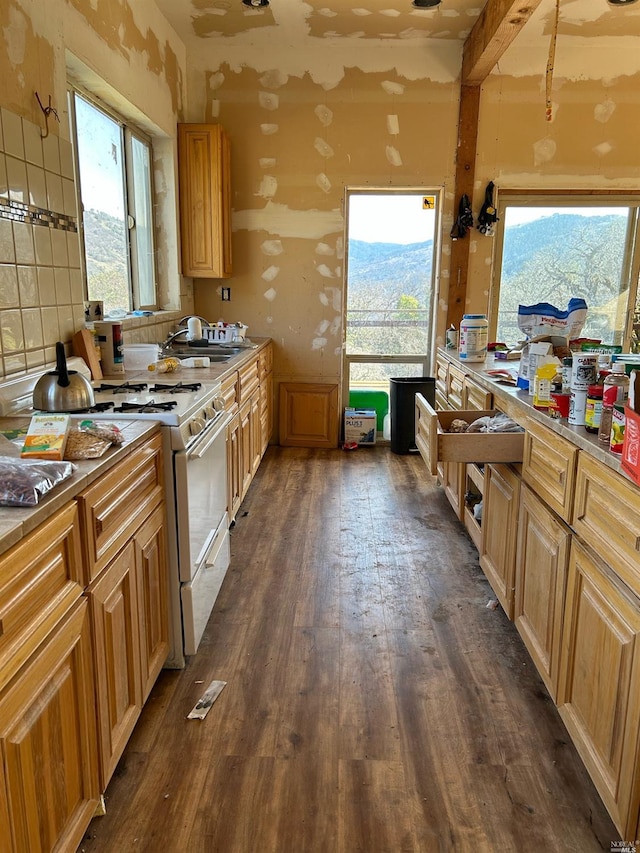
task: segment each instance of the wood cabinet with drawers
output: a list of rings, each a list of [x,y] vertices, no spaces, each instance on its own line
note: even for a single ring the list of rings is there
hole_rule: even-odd
[[[179,185],[182,262],[182,272],[186,277],[225,278],[232,274],[230,163],[230,148],[228,136],[220,124],[178,124]]]
[[[483,516],[480,555],[480,564],[507,616],[513,619],[514,586],[520,488],[520,474],[508,466],[495,464],[485,466],[483,498]]]

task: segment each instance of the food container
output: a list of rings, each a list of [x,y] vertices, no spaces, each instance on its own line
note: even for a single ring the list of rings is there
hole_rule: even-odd
[[[123,346],[124,358],[124,366],[126,371],[146,371],[151,364],[155,364],[159,357],[159,349],[157,344],[149,344],[141,343],[139,344],[126,344]]]
[[[552,417],[565,418],[565,419],[569,417],[570,400],[570,393],[551,392],[551,401],[549,405],[549,413]]]

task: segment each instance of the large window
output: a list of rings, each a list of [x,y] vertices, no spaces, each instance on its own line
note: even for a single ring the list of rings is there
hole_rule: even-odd
[[[621,195],[582,195],[518,194],[501,192],[499,198],[499,217],[491,303],[491,338],[512,345],[523,338],[517,324],[518,306],[546,302],[565,309],[570,297],[583,297],[588,305],[587,320],[582,334],[609,344],[630,345],[640,263],[638,214],[640,199]]]
[[[88,299],[104,301],[105,314],[118,310],[153,309],[157,307],[153,220],[152,155],[150,142],[144,135],[78,91],[72,89],[69,96],[79,182],[81,231],[83,239]]]

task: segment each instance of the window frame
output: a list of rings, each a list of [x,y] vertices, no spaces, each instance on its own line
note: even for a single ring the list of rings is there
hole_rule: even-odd
[[[640,193],[626,190],[529,190],[505,188],[496,192],[496,206],[499,218],[496,224],[488,310],[489,338],[496,340],[499,307],[505,225],[505,208],[509,206],[554,207],[628,207],[636,210],[629,218],[625,243],[623,269],[628,285],[628,299],[626,307],[626,316],[621,342],[623,351],[628,351],[631,344],[634,314],[638,310],[637,305],[640,271]]]
[[[95,109],[101,112],[117,124],[120,130],[121,145],[124,153],[123,190],[125,207],[124,218],[126,223],[127,271],[129,290],[130,310],[144,310],[155,311],[159,310],[159,289],[158,278],[155,211],[155,193],[153,159],[153,139],[138,126],[127,119],[94,94],[72,81],[67,82],[67,98],[72,146],[78,218],[78,232],[80,244],[81,267],[85,299],[89,299],[84,224],[78,152],[75,101],[76,96],[80,97]],[[149,182],[151,226],[150,230],[152,242],[151,250],[154,302],[150,304],[141,304],[139,282],[137,272],[139,265],[136,241],[132,239],[132,232],[135,227],[134,174],[132,159],[132,142],[133,137],[148,148],[150,157]]]

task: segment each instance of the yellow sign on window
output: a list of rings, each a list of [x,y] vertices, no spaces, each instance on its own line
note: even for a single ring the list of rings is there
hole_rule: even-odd
[[[423,196],[423,209],[435,209],[435,196]]]

